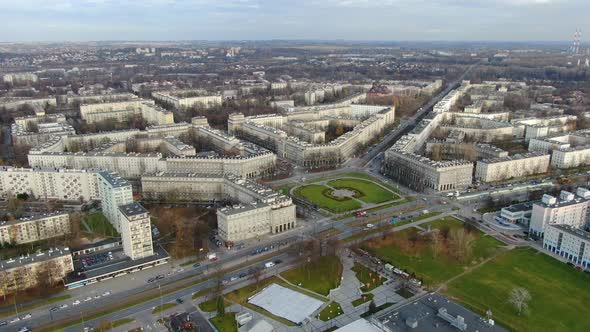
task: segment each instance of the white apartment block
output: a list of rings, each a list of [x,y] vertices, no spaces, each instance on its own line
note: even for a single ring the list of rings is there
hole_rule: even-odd
[[[37,285],[38,281],[39,272],[46,271],[43,275],[49,276],[55,282],[62,280],[70,272],[74,270],[72,256],[68,248],[56,248],[39,253],[6,260],[0,260],[0,274],[6,282],[5,286],[0,288],[0,295],[10,294],[16,292],[28,289]]]
[[[133,260],[151,256],[153,255],[152,235],[149,212],[140,204],[136,202],[131,203],[119,206],[121,233],[122,241],[125,254]]]
[[[220,95],[203,95],[205,92],[201,90],[178,90],[176,91],[156,91],[152,93],[152,98],[158,101],[172,105],[176,109],[181,109],[190,107],[196,105],[206,108],[210,108],[222,105],[223,101],[223,97]]]
[[[543,248],[548,251],[566,259],[576,265],[586,268],[590,267],[590,233],[582,229],[568,225],[556,224],[549,224],[545,229],[543,241]]]
[[[534,203],[530,220],[529,231],[532,235],[543,236],[543,235],[548,224],[558,224],[567,225],[578,228],[582,227],[587,223],[588,213],[588,201],[590,197],[590,191],[583,188],[578,188],[576,194],[562,191],[559,198],[548,195],[543,196],[542,201]]]
[[[586,130],[581,130],[564,135],[547,137],[543,139],[531,139],[529,143],[529,151],[536,151],[548,153],[551,152],[551,166],[562,169],[585,166],[590,164],[590,131]]]
[[[93,123],[113,119],[119,121],[125,121],[137,114],[141,115],[149,125],[161,125],[174,124],[173,113],[160,107],[156,106],[152,100],[136,99],[132,100],[89,104],[80,105],[80,114],[82,119],[89,123]]]
[[[99,190],[96,172],[84,170],[71,169],[41,168],[17,168],[4,166],[0,168],[0,195],[3,197],[25,193],[33,196],[39,199],[54,199],[68,201],[76,201],[80,200],[85,201],[99,199]]]
[[[507,157],[481,160],[477,162],[475,172],[475,179],[484,182],[494,182],[536,174],[546,173],[549,169],[550,159],[550,155],[537,153],[528,153],[523,155],[516,155]]]
[[[217,210],[219,234],[222,239],[229,242],[241,241],[261,235],[278,233],[292,229],[296,227],[295,206],[289,197],[280,194],[267,187],[261,186],[255,182],[232,176],[221,177],[195,173],[161,173],[142,177],[142,193],[145,198],[158,199],[165,197],[186,200],[213,201],[226,200],[239,201],[237,204]]]
[[[133,203],[133,196],[131,184],[114,173],[104,171],[100,171],[98,175],[99,188],[102,211],[105,216],[119,233],[122,233],[121,227],[122,219],[123,219],[119,211],[119,207],[128,204]]]
[[[27,218],[23,218],[12,221],[0,222],[0,244],[23,244],[60,236],[71,233],[71,229],[69,217],[68,213],[50,213]]]
[[[27,72],[23,73],[14,73],[4,74],[3,77],[3,82],[6,83],[17,84],[31,82],[33,83],[38,82],[38,76],[34,73]]]

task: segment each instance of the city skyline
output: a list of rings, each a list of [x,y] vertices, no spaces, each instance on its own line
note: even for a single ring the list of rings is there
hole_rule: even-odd
[[[7,42],[128,40],[149,41],[172,40],[261,40],[284,39],[332,40],[459,41],[570,41],[575,30],[590,31],[590,25],[583,16],[590,6],[583,0],[480,0],[474,1],[452,0],[420,1],[396,0],[379,1],[367,0],[306,0],[299,2],[256,0],[231,0],[221,1],[199,0],[161,0],[139,1],[85,0],[80,1],[60,0],[47,4],[37,0],[25,0],[17,2],[0,2],[0,16],[5,28],[0,33],[0,40]]]

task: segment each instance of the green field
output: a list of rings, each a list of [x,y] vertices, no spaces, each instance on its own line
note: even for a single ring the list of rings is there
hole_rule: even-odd
[[[352,189],[361,194],[359,197],[355,197],[366,203],[381,203],[396,199],[400,197],[378,185],[369,181],[358,179],[337,179],[328,182],[329,186],[339,189]]]
[[[93,213],[87,215],[83,218],[83,222],[88,226],[92,233],[103,236],[108,237],[115,237],[120,236],[116,230],[112,225],[106,218],[102,213]]]
[[[311,184],[297,188],[295,194],[320,207],[335,213],[339,213],[354,210],[361,208],[361,203],[349,198],[342,200],[336,200],[325,195],[325,191],[331,191],[331,189],[322,185]]]
[[[361,297],[351,302],[354,307],[356,307],[362,304],[370,301],[373,300],[374,296],[374,294],[370,293],[365,293],[367,294],[362,294]]]
[[[152,314],[154,314],[171,308],[176,306],[178,304],[174,303],[170,302],[171,303],[165,303],[161,305],[156,306],[152,311]]]
[[[502,243],[493,238],[488,236],[477,230],[468,230],[473,235],[472,250],[467,260],[460,262],[454,257],[452,248],[445,242],[441,241],[443,248],[435,258],[432,244],[420,236],[418,228],[409,228],[402,231],[387,235],[385,239],[377,238],[363,242],[361,247],[386,262],[406,270],[409,273],[413,273],[427,285],[432,286],[439,284],[461,273],[465,268],[491,256],[498,251]],[[465,227],[461,221],[453,217],[446,217],[421,225],[424,228],[430,227],[448,231]]]
[[[330,290],[336,288],[340,284],[343,267],[337,256],[323,256],[283,273],[280,275],[290,282],[304,288],[323,295],[328,295]]]
[[[547,255],[530,248],[518,248],[505,253],[467,274],[455,280],[448,285],[447,293],[478,312],[483,314],[488,308],[492,310],[494,319],[511,330],[520,331],[590,331],[590,321],[586,321],[584,317],[590,313],[590,276],[567,265]],[[522,287],[527,289],[531,296],[528,313],[519,316],[516,311],[507,301],[509,292],[515,287]]]
[[[319,319],[323,321],[328,321],[344,313],[339,303],[335,302],[330,302],[318,315],[318,319]]]
[[[374,289],[382,285],[386,278],[385,278],[376,272],[371,270],[363,265],[359,263],[355,263],[352,269],[355,273],[357,278],[362,284],[361,290],[364,292],[369,292]]]
[[[213,312],[217,310],[217,304],[218,298],[216,297],[213,298],[198,304],[199,307],[202,311],[207,312]]]
[[[227,312],[224,316],[217,316],[210,319],[211,322],[215,327],[218,331],[229,332],[236,332],[238,331],[237,322],[235,318],[235,313],[231,312]]]

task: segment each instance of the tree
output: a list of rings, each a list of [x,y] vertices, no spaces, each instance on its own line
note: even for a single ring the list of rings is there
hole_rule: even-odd
[[[370,300],[372,301],[370,302],[368,307],[368,311],[370,314],[374,314],[377,310],[376,304],[375,304],[374,300]]]
[[[510,292],[508,302],[514,306],[517,311],[518,315],[521,315],[521,313],[526,313],[528,309],[528,303],[531,299],[531,296],[527,289],[520,287],[516,287]]]
[[[217,301],[217,315],[223,317],[225,314],[225,306],[224,297],[222,296],[218,296]]]
[[[256,288],[257,290],[262,279],[263,273],[263,268],[259,266],[257,268],[256,266],[252,272],[253,277],[255,280]]]
[[[464,228],[451,230],[449,239],[453,254],[458,261],[463,262],[467,261],[471,255],[475,238],[473,235]]]

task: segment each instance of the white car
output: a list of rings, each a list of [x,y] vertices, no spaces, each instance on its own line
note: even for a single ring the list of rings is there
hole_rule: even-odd
[[[105,297],[110,295],[111,294],[110,291],[107,291],[103,293],[102,296]]]
[[[21,319],[24,320],[29,319],[33,316],[32,315],[28,313],[28,314],[23,315],[25,316],[21,316]]]
[[[14,317],[13,319],[9,320],[9,323],[15,323],[20,321],[21,319],[18,317]]]
[[[100,299],[101,297],[101,295],[98,295],[94,296],[94,299]]]
[[[73,303],[71,304],[75,306],[80,304],[81,303],[80,300],[77,300],[73,302]]]
[[[68,305],[66,304],[62,304],[61,306],[60,304],[60,309],[64,309],[68,308]]]
[[[92,300],[92,297],[86,297],[84,300],[84,302],[87,302]]]

